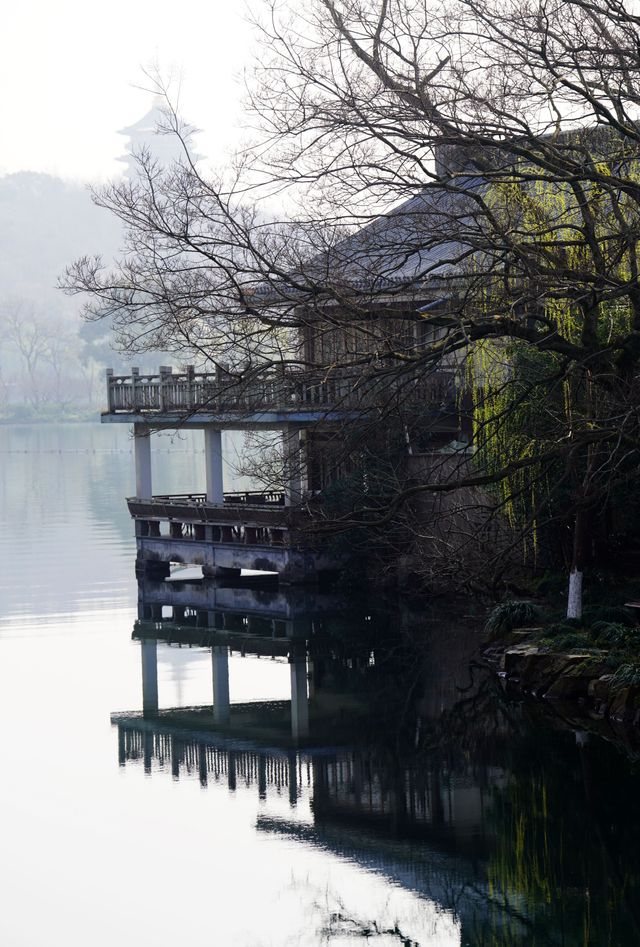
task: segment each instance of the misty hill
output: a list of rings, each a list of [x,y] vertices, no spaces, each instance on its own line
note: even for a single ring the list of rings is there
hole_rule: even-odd
[[[23,298],[44,309],[51,308],[57,312],[73,313],[79,309],[79,301],[66,299],[56,287],[57,280],[67,264],[80,255],[99,253],[108,258],[116,254],[121,240],[121,230],[118,221],[103,210],[95,207],[86,186],[41,173],[21,172],[0,177],[0,299]]]

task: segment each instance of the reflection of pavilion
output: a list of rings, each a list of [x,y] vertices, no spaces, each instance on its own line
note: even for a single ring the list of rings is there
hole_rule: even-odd
[[[206,707],[172,712],[174,724],[179,718],[185,727],[221,728],[225,733],[240,731],[271,744],[295,745],[322,742],[327,732],[335,732],[336,718],[345,716],[345,699],[352,714],[357,708],[353,695],[341,695],[338,689],[327,684],[331,679],[331,667],[369,666],[372,658],[366,647],[360,647],[360,654],[344,658],[343,649],[331,645],[327,631],[333,619],[345,612],[345,604],[337,594],[324,594],[308,589],[279,589],[275,586],[256,586],[226,587],[210,580],[185,580],[155,581],[139,579],[139,620],[135,625],[133,637],[141,642],[143,695],[142,708],[145,716],[166,715],[167,711],[160,711],[158,701],[157,642],[193,646],[211,650],[213,713]],[[242,704],[233,703],[229,683],[229,656],[234,653],[287,659],[290,667],[290,700]]]
[[[233,790],[239,771],[247,786],[255,783],[262,798],[271,779],[280,787],[299,784],[298,769],[309,767],[314,793],[314,812],[318,818],[379,825],[389,820],[396,831],[405,825],[414,835],[420,826],[431,836],[440,832],[473,845],[484,836],[485,789],[462,773],[453,771],[451,760],[432,757],[433,768],[399,768],[397,759],[384,760],[374,753],[338,752],[337,746],[357,743],[363,719],[381,721],[377,690],[362,685],[376,666],[376,655],[366,644],[358,652],[331,638],[332,623],[345,617],[346,604],[337,594],[265,585],[232,587],[201,579],[139,580],[139,619],[132,637],[140,642],[142,665],[142,713],[113,715],[120,737],[120,763],[141,759],[149,772],[153,761],[179,775],[181,768],[197,773],[204,786],[210,778],[225,779]],[[158,697],[158,643],[203,648],[211,653],[212,705],[161,710]],[[229,656],[234,653],[287,658],[290,669],[290,701],[233,702],[229,682]],[[499,771],[484,772],[483,784],[501,779]],[[354,640],[360,641],[359,627]]]
[[[226,783],[230,791],[235,791],[239,784],[266,799],[269,788],[288,791],[291,803],[295,803],[303,787],[312,793],[312,806],[316,823],[359,827],[396,836],[438,842],[442,850],[462,852],[471,856],[481,856],[487,840],[486,809],[492,788],[504,785],[504,771],[487,766],[480,777],[467,769],[452,766],[436,755],[419,766],[406,765],[396,770],[395,764],[380,758],[372,750],[325,748],[300,750],[265,747],[248,740],[230,738],[215,732],[186,731],[181,725],[173,725],[169,714],[154,719],[116,714],[111,718],[118,728],[119,765],[142,762],[146,772],[167,771],[176,779],[182,774],[198,777],[202,787],[211,782]],[[266,829],[288,832],[288,822],[264,824]]]
[[[347,653],[344,642],[332,645],[330,631],[341,612],[339,599],[296,590],[225,588],[207,581],[168,581],[154,584],[145,579],[140,586],[140,620],[133,631],[142,651],[143,713],[112,715],[117,728],[120,766],[142,764],[147,773],[167,772],[177,779],[184,775],[197,778],[202,786],[219,785],[233,792],[253,793],[263,806],[257,821],[258,832],[282,835],[351,860],[433,900],[460,919],[465,931],[484,925],[491,909],[486,870],[491,833],[488,827],[492,790],[505,784],[504,771],[458,754],[434,753],[408,762],[392,751],[358,744],[364,718],[378,720],[377,690],[363,687],[363,681],[376,671],[375,655]],[[158,705],[157,660],[158,642],[203,647],[211,651],[213,705],[163,710]],[[229,654],[236,652],[287,657],[290,666],[291,700],[235,704],[229,686]],[[291,815],[281,809],[288,799]],[[341,670],[332,676],[332,662]]]
[[[599,874],[602,841],[588,837],[578,854],[547,849],[547,838],[568,826],[586,824],[597,804],[598,821],[608,825],[613,811],[610,799],[579,798],[577,772],[585,779],[584,732],[576,733],[581,760],[567,756],[568,740],[552,743],[553,769],[539,780],[529,729],[520,730],[518,710],[502,713],[481,680],[455,693],[455,661],[467,671],[461,635],[442,644],[442,633],[424,653],[411,650],[407,658],[418,665],[415,676],[387,656],[398,648],[398,638],[388,652],[371,643],[354,656],[351,641],[363,641],[363,630],[340,618],[337,600],[284,597],[275,589],[226,589],[182,581],[141,587],[141,613],[149,616],[138,624],[133,636],[141,641],[145,713],[114,715],[121,766],[142,765],[148,773],[197,778],[202,784],[255,799],[255,828],[265,836],[280,837],[369,871],[449,912],[459,929],[461,945],[555,943],[553,933],[561,930],[577,943],[584,913],[596,902],[601,931],[622,908],[620,889]],[[217,717],[211,706],[168,710],[158,709],[156,665],[158,640],[211,648]],[[227,682],[216,679],[234,651],[289,658],[293,700],[244,705],[232,703]],[[551,866],[551,896],[539,885],[542,846]],[[514,842],[522,824],[526,837],[522,856]],[[338,700],[343,700],[344,716],[330,715]],[[159,607],[152,622],[146,609]],[[547,814],[546,789],[553,791]]]
[[[278,730],[282,731],[282,717],[287,712],[282,702],[276,701],[233,705],[233,714],[229,682],[229,653],[232,645],[229,641],[210,645],[212,672],[212,712],[209,707],[164,711],[159,708],[157,659],[157,642],[163,639],[161,627],[137,627],[134,636],[141,639],[142,675],[142,704],[144,717],[171,716],[175,724],[179,721],[186,728],[222,729],[226,732],[236,729],[264,730],[269,723],[268,717]],[[288,656],[290,667],[290,740],[281,732],[279,738],[282,742],[298,744],[309,736],[309,696],[307,680],[307,657],[303,641],[300,647],[291,642]],[[236,649],[251,654],[250,640],[241,642],[233,635]],[[280,642],[276,642],[273,654],[281,654]],[[222,636],[213,634],[213,639],[219,641]],[[263,650],[255,653],[269,653]]]
[[[198,579],[154,581],[142,576],[138,583],[138,616],[141,621],[173,621],[187,637],[187,628],[253,633],[257,639],[267,636],[290,638],[295,636],[309,637],[314,632],[314,624],[326,617],[345,611],[345,602],[338,594],[322,593],[308,587],[283,589],[269,583],[230,587],[216,582]]]
[[[154,719],[121,715],[112,718],[118,729],[119,762],[123,766],[142,763],[147,773],[164,772],[177,779],[184,775],[198,778],[203,787],[213,784],[227,787],[230,792],[254,793],[265,808],[258,814],[256,826],[260,833],[279,835],[348,860],[430,900],[444,910],[452,912],[468,937],[490,923],[509,926],[510,933],[521,933],[519,921],[503,913],[505,905],[492,905],[486,870],[491,834],[487,824],[492,789],[505,784],[504,772],[487,767],[480,775],[469,762],[466,768],[451,767],[436,755],[417,766],[402,766],[380,758],[371,750],[312,749],[301,751],[265,747],[246,740],[230,740],[219,733],[186,731],[180,723],[174,727],[169,714]],[[291,818],[282,813],[280,801],[272,810],[273,801],[289,799]],[[304,802],[302,820],[293,810]],[[312,819],[303,816],[308,809]],[[476,943],[471,938],[461,943]]]
[[[255,788],[260,799],[266,799],[268,787],[279,793],[287,791],[291,805],[295,805],[299,795],[299,788],[306,779],[307,760],[293,751],[268,750],[246,743],[230,742],[218,734],[185,732],[182,728],[172,728],[171,724],[162,719],[152,722],[147,719],[115,714],[111,720],[117,724],[119,764],[124,767],[127,763],[142,761],[146,773],[151,774],[154,769],[170,771],[176,780],[183,773],[198,776],[201,785],[205,787],[211,782],[227,784],[229,791],[236,791],[240,782],[245,788]]]

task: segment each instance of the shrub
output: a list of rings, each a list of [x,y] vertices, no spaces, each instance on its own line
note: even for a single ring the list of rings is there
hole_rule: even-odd
[[[640,629],[632,628],[620,623],[605,621],[595,621],[591,627],[591,632],[599,643],[607,645],[611,647],[624,647],[640,644]]]
[[[542,610],[536,603],[526,600],[509,600],[500,604],[493,609],[486,622],[484,630],[486,635],[492,639],[506,634],[515,628],[530,625],[541,620]]]
[[[640,686],[640,665],[632,663],[626,663],[621,665],[614,673],[611,680],[611,688],[617,688],[636,686]]]
[[[551,649],[555,651],[566,651],[578,648],[582,649],[589,646],[590,644],[586,636],[578,632],[572,631],[562,634],[558,634],[551,640],[550,645]]]

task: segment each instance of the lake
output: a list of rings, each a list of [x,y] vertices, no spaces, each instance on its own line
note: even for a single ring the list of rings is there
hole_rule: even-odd
[[[368,943],[387,945],[634,945],[640,943],[640,774],[634,737],[614,728],[600,736],[571,719],[517,699],[477,659],[481,614],[473,604],[424,606],[378,600],[339,590],[327,594],[205,584],[184,574],[167,583],[136,582],[133,529],[124,500],[134,487],[131,440],[119,426],[79,425],[1,426],[0,714],[3,756],[0,790],[0,942],[10,947],[190,944],[247,947]],[[190,436],[161,439],[154,452],[156,492],[194,492],[204,485],[204,456]]]

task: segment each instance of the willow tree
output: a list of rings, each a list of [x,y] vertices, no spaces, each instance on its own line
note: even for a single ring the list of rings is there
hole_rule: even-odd
[[[607,0],[322,0],[300,4],[265,0],[256,4],[256,28],[264,43],[248,82],[247,106],[256,135],[229,169],[208,176],[190,159],[187,134],[169,108],[167,129],[183,139],[184,161],[165,171],[141,154],[139,178],[96,193],[96,200],[122,218],[130,238],[121,264],[106,270],[98,259],[83,258],[67,274],[68,290],[89,293],[89,316],[110,315],[128,349],[171,348],[230,365],[239,380],[271,364],[344,376],[368,390],[410,391],[431,372],[456,369],[460,388],[473,391],[477,465],[399,488],[385,510],[359,510],[359,522],[382,522],[415,493],[441,493],[495,484],[497,504],[534,548],[540,524],[559,515],[557,497],[563,488],[562,517],[573,517],[570,613],[577,616],[590,517],[613,486],[638,474],[638,361],[640,357],[640,288],[638,283],[640,106],[640,21],[632,4]]]

